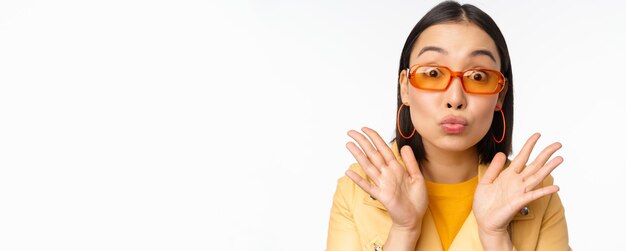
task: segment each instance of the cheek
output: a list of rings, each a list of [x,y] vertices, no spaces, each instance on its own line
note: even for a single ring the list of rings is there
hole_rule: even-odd
[[[410,110],[411,118],[413,124],[416,129],[420,134],[424,134],[428,130],[429,130],[427,125],[433,124],[437,117],[437,113],[440,111],[437,106],[437,93],[430,92],[428,93],[418,91],[411,93],[410,98],[411,106]]]
[[[497,101],[497,97],[492,99],[476,100],[473,114],[474,118],[474,122],[475,132],[482,138],[489,130],[491,126],[495,114],[494,108]]]
[[[492,119],[494,118],[494,113],[491,111],[487,111],[481,113],[477,115],[475,123],[477,133],[479,134],[481,139],[487,132],[488,132],[490,128],[492,123]]]

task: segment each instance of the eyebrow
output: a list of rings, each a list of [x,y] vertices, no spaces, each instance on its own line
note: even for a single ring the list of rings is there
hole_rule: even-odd
[[[433,46],[427,46],[423,48],[422,48],[418,54],[417,56],[419,57],[419,56],[428,51],[432,51],[439,52],[439,53],[447,55],[448,53],[447,51],[442,48]]]
[[[442,54],[447,55],[448,53],[447,51],[442,48],[433,46],[426,46],[420,50],[417,56],[419,57],[419,56],[428,51],[432,51],[441,53]],[[482,55],[487,56],[495,62],[496,62],[494,55],[490,51],[483,49],[478,49],[469,54],[471,55],[469,56],[473,57]]]
[[[492,61],[496,62],[494,55],[489,51],[488,50],[480,49],[478,50],[476,50],[471,53],[470,56],[476,56],[483,55],[487,56],[492,59]]]

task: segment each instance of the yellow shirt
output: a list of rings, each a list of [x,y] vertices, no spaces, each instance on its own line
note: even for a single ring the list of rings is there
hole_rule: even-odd
[[[438,234],[444,251],[447,251],[455,237],[471,211],[475,189],[478,183],[478,176],[461,183],[449,184],[437,183],[426,181],[429,199],[429,209],[433,217]]]

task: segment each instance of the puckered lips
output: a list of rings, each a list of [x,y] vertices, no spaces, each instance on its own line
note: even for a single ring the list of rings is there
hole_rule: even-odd
[[[458,134],[460,133],[466,128],[467,124],[467,120],[462,117],[458,116],[448,115],[441,120],[440,125],[444,132],[448,133],[449,134]]]

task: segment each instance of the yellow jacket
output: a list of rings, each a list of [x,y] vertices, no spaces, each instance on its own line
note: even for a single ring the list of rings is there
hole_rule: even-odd
[[[392,222],[384,206],[379,202],[373,199],[346,176],[339,179],[332,206],[329,225],[327,243],[327,251],[338,251],[375,250],[376,245],[383,246],[387,238]],[[546,250],[550,251],[569,250],[567,227],[564,214],[564,210],[558,195],[554,193],[534,201],[527,205],[528,211],[526,215],[518,213],[511,222],[509,230],[514,249],[519,251],[534,250]],[[471,250],[483,250],[478,233],[478,226],[472,211],[469,215],[450,246],[448,251]],[[434,251],[441,251],[442,247],[431,212],[427,211],[422,222],[422,231],[415,250]],[[349,169],[364,177],[368,177],[358,164],[352,164]],[[478,172],[479,180],[486,171],[487,165],[478,165]],[[542,187],[553,184],[553,178],[550,176],[543,181]],[[401,162],[395,143],[392,148],[397,159]]]

